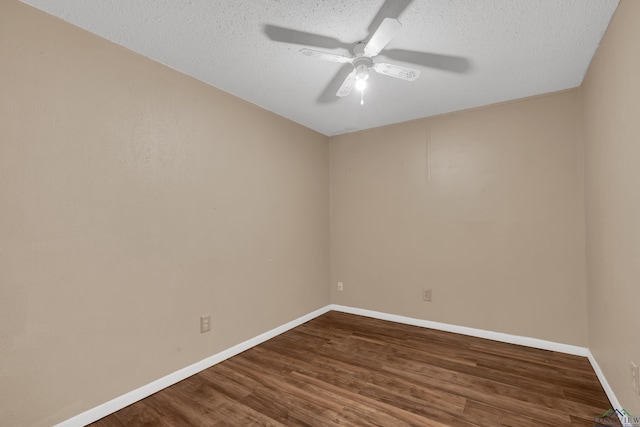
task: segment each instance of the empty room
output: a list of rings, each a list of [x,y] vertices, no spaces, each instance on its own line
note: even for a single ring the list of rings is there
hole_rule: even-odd
[[[0,5],[0,426],[386,426],[477,427],[640,426],[640,54],[640,0],[457,0],[249,1],[1,0]]]

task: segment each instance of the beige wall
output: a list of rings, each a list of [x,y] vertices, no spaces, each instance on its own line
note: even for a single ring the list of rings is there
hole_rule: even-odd
[[[0,412],[0,425],[51,425],[329,303],[340,304],[577,345],[589,345],[625,408],[640,414],[640,407],[630,388],[629,361],[640,363],[639,275],[640,230],[638,80],[640,35],[633,28],[640,19],[640,1],[623,0],[585,81],[585,88],[336,137],[329,139],[141,57],[12,0],[0,2]],[[587,266],[585,260],[583,140],[586,144]],[[212,313],[214,332],[201,335],[197,327],[200,314]],[[422,289],[433,288],[433,302],[422,302]],[[336,282],[344,281],[345,291],[337,292]]]
[[[323,306],[329,303],[328,138],[302,127],[89,34],[13,0],[0,3],[0,426],[49,426]],[[209,312],[213,318],[213,333],[199,334],[199,316]]]
[[[634,394],[631,386],[630,361],[640,365],[640,76],[640,33],[637,26],[640,21],[640,0],[622,0],[591,66],[583,85],[585,133],[586,137],[587,241],[589,346],[622,405],[633,414],[640,414],[640,397]]]
[[[482,329],[532,337],[576,345],[586,345],[586,298],[585,283],[582,146],[580,92],[571,91],[336,137],[331,139],[331,296],[334,303]],[[433,288],[433,302],[422,301],[422,289]],[[337,281],[344,282],[344,292],[337,291]]]

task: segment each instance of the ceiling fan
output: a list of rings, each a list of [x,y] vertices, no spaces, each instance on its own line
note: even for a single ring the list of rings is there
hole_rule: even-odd
[[[378,55],[402,27],[398,20],[386,17],[366,43],[360,42],[353,47],[353,57],[348,57],[306,48],[299,50],[304,55],[327,61],[352,64],[354,69],[346,78],[336,93],[339,98],[349,95],[354,87],[361,92],[361,104],[364,90],[366,88],[370,70],[385,75],[408,81],[412,81],[419,77],[420,71],[416,69],[382,62],[374,63],[372,58]]]
[[[349,64],[349,69],[339,73],[327,89],[333,99],[349,95],[355,87],[361,94],[361,105],[363,101],[363,95],[371,69],[380,74],[408,81],[413,81],[419,77],[420,71],[414,68],[383,62],[374,62],[373,58],[380,54],[394,60],[457,72],[464,72],[468,70],[469,64],[468,60],[460,57],[399,49],[384,49],[403,27],[397,18],[412,0],[386,0],[371,24],[369,28],[375,28],[366,42],[360,41],[354,45],[345,43],[333,38],[271,25],[265,25],[265,33],[271,40],[289,43],[325,48],[343,48],[352,51],[352,57],[344,56],[309,48],[304,48],[299,51],[304,55],[326,61]],[[339,84],[338,91],[334,92]],[[322,96],[325,101],[328,97]]]

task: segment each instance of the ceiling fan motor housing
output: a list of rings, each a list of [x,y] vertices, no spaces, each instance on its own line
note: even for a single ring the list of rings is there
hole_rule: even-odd
[[[353,51],[353,53],[355,58],[363,57],[364,56],[365,44],[364,42],[359,42],[354,46]]]
[[[372,60],[367,57],[358,57],[353,61],[353,65],[356,71],[356,78],[359,78],[365,80],[369,77],[369,69],[373,64]]]

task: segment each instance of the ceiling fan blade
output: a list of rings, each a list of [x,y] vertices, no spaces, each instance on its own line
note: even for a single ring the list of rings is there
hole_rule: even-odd
[[[336,102],[341,99],[335,95],[343,83],[350,73],[352,73],[354,69],[352,65],[348,64],[344,64],[328,83],[315,101],[319,104],[331,104]]]
[[[375,63],[372,68],[377,72],[381,74],[405,80],[409,81],[413,81],[419,77],[421,71],[411,68],[397,65],[393,64],[383,63]]]
[[[371,22],[368,28],[369,33],[373,33],[380,25],[385,18],[399,19],[399,17],[406,9],[412,2],[414,0],[386,0],[379,10],[375,17]]]
[[[336,96],[341,97],[342,97],[346,96],[350,94],[355,84],[355,80],[356,72],[354,69],[347,77],[342,84],[336,94]]]
[[[352,58],[347,57],[330,53],[305,48],[298,51],[302,54],[309,57],[313,57],[318,59],[332,62],[343,63],[352,63]]]
[[[291,29],[268,24],[265,24],[263,30],[264,34],[271,40],[280,42],[303,45],[312,46],[321,48],[332,49],[339,48],[350,49],[351,45],[342,42],[335,38],[315,34]]]
[[[461,73],[467,72],[471,67],[471,63],[467,58],[456,56],[431,53],[399,49],[385,49],[382,55],[390,59],[420,65],[426,67]]]
[[[400,30],[403,27],[397,19],[385,18],[364,47],[364,55],[371,57],[377,55],[391,40]]]

